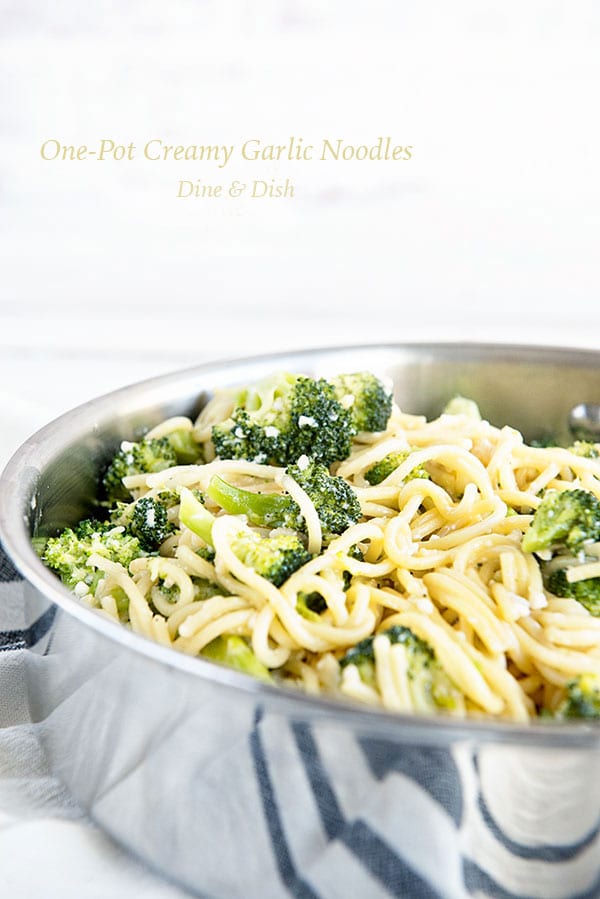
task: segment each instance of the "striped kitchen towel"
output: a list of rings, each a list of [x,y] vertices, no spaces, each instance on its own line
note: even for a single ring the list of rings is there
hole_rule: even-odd
[[[0,896],[12,899],[30,899],[37,896],[47,899],[117,899],[134,896],[143,899],[183,899],[187,894],[157,877],[119,848],[86,817],[70,795],[50,771],[29,714],[24,662],[26,649],[44,638],[53,617],[47,614],[33,623],[24,619],[21,578],[0,545]]]

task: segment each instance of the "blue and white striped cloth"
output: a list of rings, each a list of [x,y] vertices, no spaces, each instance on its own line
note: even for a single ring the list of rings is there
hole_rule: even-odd
[[[535,750],[517,751],[511,748],[459,746],[451,750],[406,746],[399,752],[385,742],[357,741],[353,747],[345,743],[343,765],[335,735],[315,737],[308,725],[292,725],[286,734],[279,722],[265,717],[255,728],[252,739],[254,763],[279,874],[292,896],[304,899],[350,896],[461,899],[466,896],[531,899],[593,899],[600,896],[599,861],[599,812],[596,789],[588,786],[600,776],[600,758],[591,752],[571,759]],[[277,764],[278,747],[284,739],[293,742],[304,769],[304,777],[295,784]],[[303,846],[288,836],[303,832],[299,822],[316,818],[320,825],[311,827],[312,841]],[[352,777],[344,779],[344,770],[352,770]],[[365,784],[370,786],[365,802]]]
[[[467,744],[450,751],[418,747],[390,753],[388,744],[359,740],[343,749],[353,755],[348,766],[340,765],[335,737],[320,729],[318,737],[306,723],[281,727],[281,721],[266,714],[257,716],[248,741],[246,778],[254,781],[253,792],[262,803],[255,824],[256,838],[267,845],[269,860],[245,895],[252,899],[291,897],[298,899],[388,899],[393,896],[409,899],[463,899],[468,896],[531,899],[591,899],[600,896],[598,873],[598,811],[593,800],[573,807],[573,791],[582,787],[582,758],[540,757],[536,750],[515,754],[509,747],[474,750]],[[146,870],[98,831],[48,769],[29,716],[22,660],[28,647],[42,639],[53,618],[49,613],[34,623],[23,620],[19,575],[0,549],[0,887],[1,896],[92,899],[135,895],[144,899],[179,899],[187,894]],[[553,784],[554,803],[539,816],[539,796],[546,781]],[[221,872],[221,891],[199,894],[217,899],[240,895],[238,888],[228,889],[226,870]],[[590,783],[600,779],[600,762],[596,754],[583,761]],[[361,772],[361,784],[369,784],[368,796],[343,774],[346,769]],[[293,752],[300,764],[284,770],[277,760]],[[219,858],[208,860],[206,868],[218,870]]]
[[[37,736],[37,728],[30,720],[25,679],[24,660],[27,648],[42,639],[50,623],[49,616],[35,622],[26,622],[24,617],[20,576],[7,558],[0,544],[0,896],[7,899],[99,899],[129,897],[144,899],[184,899],[186,893],[157,877],[119,848],[90,821],[49,769]]]

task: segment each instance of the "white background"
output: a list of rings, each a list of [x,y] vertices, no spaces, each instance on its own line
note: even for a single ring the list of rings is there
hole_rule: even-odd
[[[600,9],[594,2],[423,2],[243,2],[75,2],[0,2],[0,200],[0,381],[2,457],[31,429],[70,405],[129,381],[210,358],[315,344],[408,339],[477,339],[596,346],[600,312],[598,124]],[[238,143],[246,137],[284,143],[290,135],[372,144],[380,134],[414,147],[411,162],[235,164],[220,172],[210,163],[42,162],[41,142],[51,136],[66,144],[95,146],[102,137],[142,146],[152,136],[173,144]],[[294,179],[295,199],[239,201],[175,198],[177,179],[225,180],[235,176]]]
[[[600,181],[599,173],[600,6],[593,0],[414,1],[298,0],[101,0],[91,3],[72,1],[0,0],[0,466],[27,433],[72,405],[133,380],[214,358],[305,346],[389,340],[470,340],[530,342],[600,347]],[[212,180],[225,175],[209,164],[42,162],[39,148],[45,139],[94,146],[102,137],[139,146],[152,137],[183,144],[234,143],[252,137],[279,144],[291,135],[371,144],[381,135],[414,148],[410,163],[266,164],[251,177],[289,177],[297,183],[295,199],[242,202],[174,198],[178,178]],[[96,833],[76,822],[19,821],[16,810],[3,810],[0,853],[14,896],[71,896],[51,865],[70,872],[74,898],[111,895],[172,895],[170,888],[153,885]],[[0,760],[11,784],[20,754]],[[225,176],[250,178],[249,168],[231,165]]]
[[[597,346],[599,267],[598,97],[600,84],[600,10],[594,2],[372,2],[197,2],[57,3],[0,2],[1,149],[0,170],[0,389],[2,393],[2,458],[31,429],[70,405],[129,381],[210,358],[317,344],[408,339],[479,339]],[[224,174],[209,163],[43,162],[39,153],[43,139],[93,146],[103,137],[141,145],[155,135],[170,143],[238,143],[247,136],[282,143],[291,135],[369,143],[388,133],[395,142],[414,146],[411,162],[299,163],[230,165]],[[242,202],[175,198],[178,178],[213,180],[238,176],[293,178],[296,198]]]

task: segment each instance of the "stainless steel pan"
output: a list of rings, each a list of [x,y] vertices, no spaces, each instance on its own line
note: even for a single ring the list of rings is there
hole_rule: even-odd
[[[195,414],[216,386],[252,380],[281,368],[321,375],[366,368],[393,378],[397,400],[405,411],[436,414],[455,392],[472,396],[494,425],[511,424],[531,438],[549,431],[566,435],[571,409],[579,403],[600,401],[600,353],[553,349],[475,345],[387,345],[319,350],[207,365],[128,387],[79,407],[36,433],[15,455],[0,478],[0,537],[25,579],[28,616],[38,622],[28,664],[31,712],[52,767],[90,814],[117,840],[177,882],[202,895],[222,897],[405,895],[599,896],[600,730],[587,724],[522,726],[373,713],[359,706],[281,691],[232,671],[163,648],[116,625],[79,604],[37,558],[29,543],[32,533],[48,534],[84,516],[93,500],[98,472],[122,439],[132,439],[171,414]]]

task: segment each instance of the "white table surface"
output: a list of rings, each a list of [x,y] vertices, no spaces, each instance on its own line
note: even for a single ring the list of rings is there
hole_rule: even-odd
[[[77,403],[131,381],[211,359],[307,346],[392,340],[476,340],[600,347],[600,179],[597,160],[600,10],[595,2],[427,2],[423,4],[342,0],[329,4],[291,0],[220,0],[81,4],[67,0],[48,5],[24,0],[0,8],[0,466],[31,431]],[[173,166],[55,165],[41,161],[38,147],[48,136],[79,144],[106,136],[139,141],[156,134],[175,143],[234,141],[251,135],[278,142],[292,135],[344,137],[359,144],[386,133],[414,146],[414,159],[403,168],[359,163],[293,169],[299,192],[296,199],[235,207],[174,199],[173,186],[184,170]],[[38,871],[80,858],[82,878],[73,888],[80,899],[101,895],[94,884],[106,858],[104,837],[74,821],[53,819],[53,842],[46,841],[49,821],[18,810],[0,787],[0,857],[14,896],[42,895]],[[114,853],[109,895],[172,895]],[[291,168],[283,164],[261,168],[265,177],[287,177]],[[18,762],[8,751],[0,760],[0,777]],[[189,177],[210,177],[208,169],[192,168]]]

